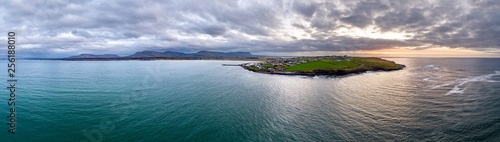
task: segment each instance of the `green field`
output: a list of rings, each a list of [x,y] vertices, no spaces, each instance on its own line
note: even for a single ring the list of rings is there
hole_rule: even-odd
[[[351,68],[359,66],[359,64],[349,61],[346,60],[338,61],[331,59],[324,59],[322,60],[309,62],[296,65],[287,68],[284,70],[289,72],[298,71],[309,71],[319,69],[344,69]]]
[[[394,63],[396,62],[386,60],[384,59],[373,57],[354,57],[352,61],[354,62],[362,65],[369,68],[382,68],[388,70],[393,70],[402,68],[402,65],[398,64]]]
[[[323,59],[318,61],[314,61],[291,66],[285,69],[285,71],[290,72],[302,71],[325,70],[344,70],[348,71],[357,70],[393,70],[402,68],[402,66],[391,61],[385,60],[380,58],[370,57],[354,57],[349,60],[343,60],[339,61],[332,59]]]

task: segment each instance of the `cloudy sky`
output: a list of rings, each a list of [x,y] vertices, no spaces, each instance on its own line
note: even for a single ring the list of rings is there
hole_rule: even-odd
[[[272,0],[220,0],[216,1],[198,0],[69,0],[10,0],[0,5],[0,30],[4,33],[0,37],[5,39],[8,31],[16,32],[18,48],[17,55],[24,57],[64,57],[84,53],[102,54],[107,53],[115,53],[121,55],[129,55],[142,50],[193,52],[201,50],[230,52],[235,51],[245,51],[263,55],[311,55],[344,54],[376,56],[467,56],[500,57],[500,0],[420,0],[382,0],[378,1],[372,0],[363,1],[349,0],[344,1],[322,0],[306,1]],[[0,45],[7,46],[3,41]]]

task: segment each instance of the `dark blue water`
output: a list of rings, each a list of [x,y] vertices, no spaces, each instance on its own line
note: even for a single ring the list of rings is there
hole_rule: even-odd
[[[334,78],[269,75],[250,72],[238,67],[220,66],[224,63],[242,63],[246,61],[42,61],[24,60],[18,61],[18,77],[16,102],[17,116],[17,131],[15,135],[8,133],[7,117],[1,117],[0,134],[0,141],[172,141],[388,141],[500,141],[500,59],[406,58],[387,58],[408,66],[403,70],[388,72],[374,72]],[[1,92],[0,114],[8,116],[8,92],[5,87]],[[0,74],[4,80],[0,85],[7,87],[6,61]]]

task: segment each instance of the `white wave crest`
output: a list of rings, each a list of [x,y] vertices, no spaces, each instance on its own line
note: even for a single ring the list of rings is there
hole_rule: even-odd
[[[436,66],[436,65],[431,64],[429,65],[424,66],[424,69],[426,69],[439,70],[440,68],[440,66]]]
[[[454,88],[450,90],[450,91],[445,94],[445,95],[456,94],[460,94],[464,93],[464,92],[467,88],[467,87],[463,89],[461,89],[457,86],[454,86]]]
[[[460,79],[458,79],[455,81],[448,82],[444,84],[433,87],[432,89],[435,89],[440,87],[447,86],[452,84],[456,84],[452,89],[445,94],[445,95],[456,94],[462,94],[468,88],[466,87],[462,89],[459,87],[461,87],[466,84],[473,82],[500,82],[500,81],[494,80],[489,80],[494,76],[500,75],[500,71],[495,71],[495,73],[482,75],[478,76],[474,76]]]
[[[435,82],[436,79],[439,79],[445,76],[443,75],[438,75],[430,74],[432,75],[427,75],[426,78],[421,79],[424,81],[430,81]]]

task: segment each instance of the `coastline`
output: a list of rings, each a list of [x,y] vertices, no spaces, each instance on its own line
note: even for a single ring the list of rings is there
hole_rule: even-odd
[[[135,61],[133,60],[142,61],[146,61],[165,60],[211,60],[230,61],[260,61],[260,59],[255,59],[235,58],[81,58],[83,59],[75,58],[25,58],[20,60],[49,60],[68,61]]]
[[[262,72],[254,71],[247,69],[247,70],[258,73],[269,74],[280,75],[299,76],[307,76],[311,77],[316,76],[342,76],[356,74],[360,74],[365,73],[371,71],[376,71],[374,72],[381,71],[395,71],[403,69],[407,66],[399,64],[397,64],[402,66],[402,68],[398,69],[389,69],[369,70],[358,70],[354,71],[336,70],[315,70],[312,72],[278,72],[280,71],[274,72]]]
[[[270,74],[285,75],[315,76],[340,76],[354,74],[358,74],[370,71],[391,71],[400,70],[406,67],[405,65],[395,63],[395,62],[387,60],[381,58],[371,57],[359,57],[337,56],[326,56],[321,57],[309,57],[307,61],[301,60],[299,62],[290,64],[290,59],[287,59],[284,60],[280,58],[269,61],[261,62],[256,64],[250,63],[240,64],[240,66],[247,70],[258,73]],[[292,60],[297,61],[297,59],[291,59]],[[297,67],[301,66],[302,68]],[[336,68],[332,68],[332,66]]]

